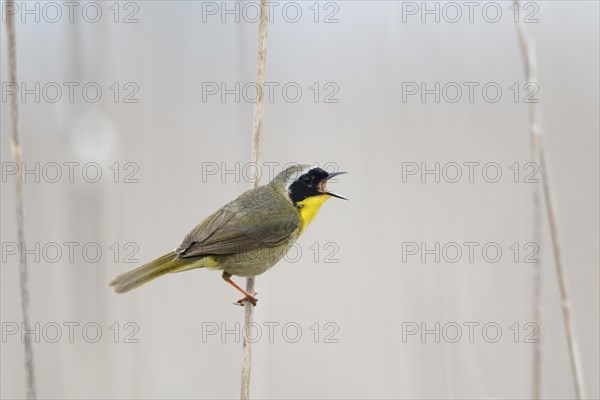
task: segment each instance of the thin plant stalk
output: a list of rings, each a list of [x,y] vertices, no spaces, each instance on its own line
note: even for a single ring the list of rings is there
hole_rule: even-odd
[[[530,103],[529,115],[533,160],[538,163],[541,175],[541,190],[545,203],[550,232],[553,255],[561,299],[563,319],[566,335],[571,371],[573,379],[576,399],[585,398],[584,389],[583,372],[577,337],[571,311],[571,298],[566,279],[562,257],[557,212],[554,201],[551,176],[548,170],[547,158],[539,118],[539,107],[537,103]],[[537,68],[534,41],[527,33],[520,15],[520,1],[516,0],[515,7],[517,14],[517,31],[524,67],[526,80],[537,86]],[[534,310],[536,321],[539,325],[541,318],[541,268],[534,275]],[[532,394],[535,399],[540,398],[541,356],[539,345],[534,352],[534,381]],[[534,213],[534,236],[540,237],[539,228],[541,221],[541,211],[533,211],[540,214],[539,220]],[[534,205],[535,209],[541,209],[541,198],[539,189],[535,189],[534,196]]]
[[[252,161],[256,168],[257,174],[254,183],[254,187],[258,187],[260,179],[258,173],[261,160],[261,150],[264,110],[264,93],[266,52],[269,11],[266,0],[261,0],[260,6],[261,12],[258,35],[258,48],[257,57],[256,80],[258,91],[258,97],[254,107],[253,129],[252,136]],[[243,345],[242,354],[241,385],[240,400],[246,400],[250,398],[251,364],[251,343],[246,339],[250,337],[250,330],[253,323],[254,313],[253,306],[249,301],[245,301],[245,316]],[[246,291],[250,293],[255,293],[255,278],[247,278]]]
[[[22,317],[25,331],[32,331],[29,313],[30,307],[28,269],[27,260],[23,252],[25,240],[24,198],[22,180],[22,149],[20,140],[18,96],[11,96],[10,109],[12,127],[11,149],[12,157],[18,171],[15,177],[17,239],[19,244],[20,261],[19,266],[20,293]],[[13,84],[17,84],[16,37],[16,33],[14,17],[15,13],[7,11],[15,9],[14,0],[8,0],[4,6],[6,11],[8,71],[8,81]],[[24,346],[27,399],[36,399],[37,395],[34,368],[34,358],[30,335],[25,335],[23,340]]]

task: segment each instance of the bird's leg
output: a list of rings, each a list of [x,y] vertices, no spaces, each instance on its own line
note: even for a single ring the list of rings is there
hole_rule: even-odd
[[[248,301],[254,306],[256,306],[258,299],[254,296],[243,289],[230,279],[232,275],[226,272],[223,272],[222,277],[225,281],[231,285],[239,291],[244,294],[245,297],[237,301],[236,304],[243,306],[246,301]]]

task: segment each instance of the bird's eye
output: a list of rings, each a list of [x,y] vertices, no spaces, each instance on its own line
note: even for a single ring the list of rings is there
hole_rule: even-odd
[[[313,182],[314,177],[310,176],[303,176],[301,180],[302,182],[303,183],[307,185],[311,185]]]

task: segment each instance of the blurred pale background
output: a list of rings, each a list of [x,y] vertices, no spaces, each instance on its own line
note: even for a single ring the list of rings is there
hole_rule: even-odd
[[[260,300],[255,319],[263,328],[263,336],[254,346],[252,394],[255,398],[523,398],[530,397],[532,344],[524,342],[524,324],[532,320],[532,264],[514,261],[510,245],[532,241],[532,183],[513,183],[511,165],[529,161],[528,111],[522,90],[516,103],[511,85],[525,82],[510,2],[499,2],[503,15],[495,24],[482,19],[482,2],[469,23],[466,6],[458,23],[407,15],[403,23],[403,3],[351,1],[325,4],[295,3],[303,14],[295,24],[282,17],[283,2],[274,12],[268,38],[267,81],[280,83],[265,111],[263,158],[267,162],[333,163],[349,173],[334,186],[352,201],[330,200],[299,242],[303,254],[296,262],[284,261],[256,281]],[[232,328],[243,319],[242,310],[230,304],[239,296],[217,274],[202,270],[164,277],[128,295],[117,296],[105,286],[112,276],[138,265],[125,262],[128,241],[140,246],[135,257],[142,263],[173,249],[193,225],[252,185],[234,175],[201,177],[204,167],[224,164],[229,170],[249,162],[253,103],[241,98],[202,95],[203,82],[226,82],[229,88],[255,80],[257,23],[205,13],[207,5],[197,1],[142,1],[129,8],[120,2],[119,22],[134,10],[138,23],[115,23],[110,3],[102,3],[103,16],[97,24],[84,21],[78,8],[72,24],[65,13],[58,23],[28,19],[17,24],[19,79],[32,87],[38,82],[80,82],[73,104],[65,97],[53,104],[44,96],[38,104],[30,94],[20,105],[24,159],[27,165],[72,162],[102,164],[103,178],[97,183],[87,183],[77,168],[73,184],[65,176],[57,183],[27,181],[25,185],[27,241],[33,244],[80,242],[72,263],[64,253],[58,261],[29,259],[32,322],[61,325],[63,336],[54,344],[43,338],[34,345],[38,391],[40,398],[236,398],[239,393],[241,344],[233,334],[203,337],[203,326]],[[526,25],[537,41],[540,105],[562,229],[565,266],[570,285],[588,398],[599,397],[598,108],[598,2],[536,2],[538,22]],[[547,224],[544,220],[541,257],[543,270],[542,397],[571,399],[574,395]],[[477,171],[475,182],[421,181],[417,175],[402,180],[402,163],[497,162],[503,169],[499,183],[487,183]],[[498,263],[485,262],[479,250],[473,263],[464,255],[457,263],[401,256],[402,243],[496,242],[504,252]],[[2,338],[1,397],[24,398],[23,346],[18,334]],[[17,256],[3,250],[1,308],[3,329],[20,320]],[[473,103],[464,96],[456,103],[415,95],[402,100],[403,82],[435,84],[479,82]],[[427,325],[458,323],[464,330],[458,343],[415,335],[401,339],[406,322]],[[14,181],[9,177],[2,182],[2,245],[16,241]],[[1,151],[3,163],[11,161],[9,104],[3,88]],[[81,85],[95,81],[104,91],[97,104],[82,100]],[[99,262],[87,262],[81,258],[81,246],[95,242],[104,250]],[[93,344],[82,338],[81,327],[91,321],[102,328],[102,338]],[[302,97],[295,103],[282,98],[281,86],[294,81],[302,88]],[[482,338],[481,326],[493,322],[502,328],[502,337],[494,344]],[[496,104],[482,98],[481,87],[492,81],[504,90]],[[282,337],[282,326],[291,322],[302,328],[302,337],[296,344]],[[137,343],[124,343],[126,322],[135,322]],[[128,162],[137,164],[136,183],[123,183]],[[136,103],[123,103],[129,81],[137,85]],[[2,82],[6,81],[6,39],[2,24]],[[480,323],[472,344],[468,339],[468,322]],[[79,323],[73,342],[68,341],[68,322]],[[271,344],[266,337],[270,323],[279,323]],[[110,87],[117,81],[120,90],[117,103]],[[114,162],[119,162],[119,183],[114,183]],[[323,102],[334,87],[336,103]],[[520,336],[515,344],[512,326],[517,321]],[[325,257],[337,247],[336,264]],[[325,342],[335,327],[337,343]],[[115,263],[113,243],[122,248]],[[316,103],[312,84],[321,87]],[[315,322],[321,335],[315,344]],[[338,22],[323,23],[328,14]],[[114,322],[120,335],[114,341]]]

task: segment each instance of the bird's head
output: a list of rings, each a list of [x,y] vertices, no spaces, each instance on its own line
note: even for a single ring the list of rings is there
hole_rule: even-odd
[[[296,165],[286,169],[276,176],[272,183],[281,192],[285,193],[296,207],[301,207],[306,201],[317,200],[321,203],[331,197],[335,197],[346,200],[346,198],[327,189],[327,181],[346,172],[334,172],[330,173],[316,166],[302,165]]]

